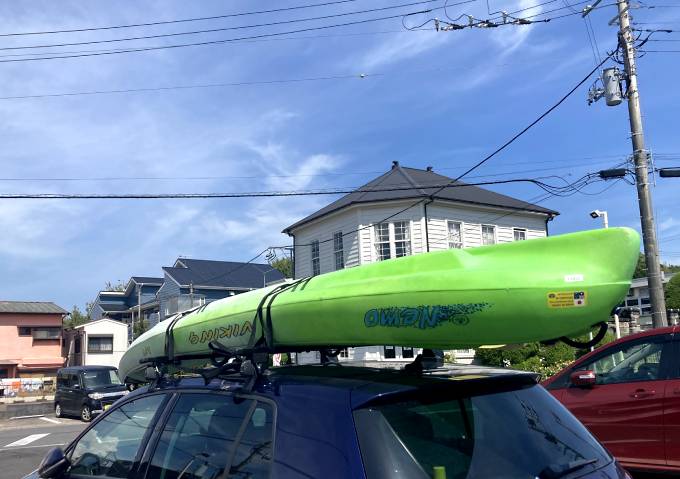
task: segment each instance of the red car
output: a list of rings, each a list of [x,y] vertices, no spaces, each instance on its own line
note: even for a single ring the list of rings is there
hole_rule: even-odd
[[[558,374],[543,382],[544,387],[570,410],[609,450],[626,468],[648,470],[680,471],[680,333],[680,325],[652,330],[628,336],[606,345],[582,357]]]

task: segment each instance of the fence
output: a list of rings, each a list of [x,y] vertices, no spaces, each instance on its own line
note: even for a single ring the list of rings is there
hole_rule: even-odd
[[[0,379],[0,396],[9,397],[21,397],[40,396],[54,392],[56,387],[56,377],[45,377],[43,378],[10,378]]]

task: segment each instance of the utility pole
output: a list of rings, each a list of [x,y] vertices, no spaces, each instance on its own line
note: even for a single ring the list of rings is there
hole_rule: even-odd
[[[627,95],[634,163],[644,249],[648,274],[648,284],[652,313],[653,328],[667,326],[665,301],[660,266],[657,241],[655,231],[647,162],[648,156],[645,147],[638,88],[634,41],[630,23],[630,9],[629,0],[617,1],[619,25],[619,44],[622,49],[626,74]]]

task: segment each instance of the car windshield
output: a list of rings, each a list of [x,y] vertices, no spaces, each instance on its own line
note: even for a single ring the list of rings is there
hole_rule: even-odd
[[[95,388],[105,388],[105,387],[121,385],[121,383],[116,370],[110,369],[103,369],[105,370],[85,371],[83,374],[84,383],[86,388],[94,389]]]
[[[610,456],[578,421],[539,385],[499,393],[460,397],[430,392],[414,397],[360,409],[354,412],[364,465],[369,479],[382,477],[418,479],[437,478],[457,479],[498,477],[515,478],[543,477],[547,470],[563,470],[570,464],[578,464],[580,472],[599,468],[612,461]]]

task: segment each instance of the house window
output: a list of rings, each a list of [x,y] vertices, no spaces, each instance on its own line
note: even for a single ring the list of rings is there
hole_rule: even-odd
[[[378,261],[411,255],[411,246],[409,222],[405,221],[398,221],[391,223],[382,223],[375,225],[375,246]]]
[[[521,241],[526,240],[526,233],[527,233],[526,229],[513,228],[514,241]]]
[[[495,230],[495,226],[491,225],[482,225],[482,245],[492,245],[496,243]]]
[[[395,257],[401,257],[406,256],[411,254],[410,248],[411,244],[410,241],[410,237],[409,224],[405,221],[394,222],[394,243]]]
[[[88,336],[88,353],[106,353],[110,354],[113,353],[113,336]]]
[[[448,249],[459,249],[463,248],[462,223],[454,221],[447,221],[448,239]]]
[[[29,326],[19,326],[18,328],[18,332],[19,336],[31,336],[31,329],[33,329]]]
[[[57,340],[61,338],[61,328],[57,327],[34,327],[30,329],[34,340]]]
[[[393,346],[384,346],[384,358],[387,359],[392,359],[396,358],[396,354],[395,347]]]
[[[311,251],[312,271],[312,275],[315,276],[320,274],[320,249],[318,240],[314,240],[311,244]]]
[[[402,347],[402,358],[413,358],[414,356],[414,351],[412,347]]]
[[[381,223],[376,225],[375,226],[375,244],[377,255],[378,261],[382,261],[390,258],[391,256],[390,252],[389,229],[389,223]]]
[[[338,270],[345,268],[344,260],[343,241],[343,237],[342,232],[336,232],[333,237],[334,241],[334,249],[335,265],[335,269]]]
[[[339,357],[344,358],[349,358],[349,348],[342,348],[339,353]]]

